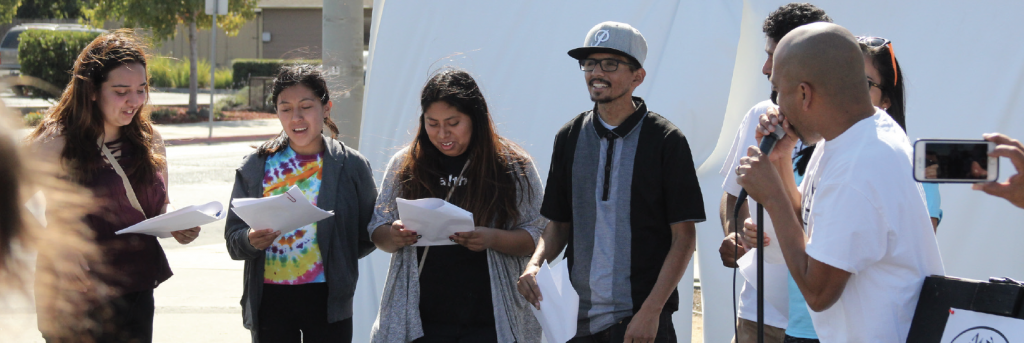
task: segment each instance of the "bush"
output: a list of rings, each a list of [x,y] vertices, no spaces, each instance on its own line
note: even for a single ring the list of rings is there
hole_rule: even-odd
[[[233,84],[236,89],[246,86],[249,76],[267,76],[269,77],[276,76],[280,68],[286,65],[301,64],[322,65],[321,60],[293,60],[271,59],[236,59],[231,62],[233,74]]]
[[[152,86],[162,88],[189,88],[190,67],[188,59],[176,59],[168,57],[155,57],[149,59],[147,65],[150,76],[150,82]],[[215,71],[215,84],[217,89],[225,89],[232,87],[232,70],[228,68],[220,68]],[[205,60],[200,60],[197,64],[197,79],[199,88],[209,88],[209,81],[210,63]]]
[[[26,127],[33,128],[39,125],[45,117],[45,112],[37,111],[35,112],[31,112],[23,116],[23,120]]]
[[[225,89],[232,88],[233,84],[233,70],[230,68],[218,68],[215,72],[215,85],[217,89]]]
[[[147,62],[147,67],[150,79],[151,86],[162,88],[181,88],[188,87],[189,71],[188,60],[178,60],[167,57],[152,57]]]
[[[78,56],[90,42],[101,34],[94,32],[35,30],[30,29],[20,35],[19,52],[19,62],[21,66],[20,73],[39,78],[53,85],[58,88],[62,89],[70,82],[73,65]]]

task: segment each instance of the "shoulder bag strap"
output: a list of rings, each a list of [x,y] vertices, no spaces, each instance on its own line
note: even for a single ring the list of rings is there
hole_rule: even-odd
[[[104,155],[115,171],[120,177],[122,181],[127,197],[132,206],[146,217],[145,213],[142,208],[130,183],[125,173],[108,147],[103,142],[103,137],[100,137],[98,144]]]
[[[470,162],[471,161],[467,159],[459,175],[452,183],[445,199],[443,199],[447,202],[453,194],[455,189],[458,185],[462,179],[462,177]],[[424,267],[426,258],[430,248],[428,245],[424,250],[422,257],[420,258],[418,270],[419,275],[422,275],[422,271]]]

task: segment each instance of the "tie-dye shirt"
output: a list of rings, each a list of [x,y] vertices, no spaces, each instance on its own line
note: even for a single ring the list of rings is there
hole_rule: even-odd
[[[325,282],[323,262],[317,239],[317,223],[316,222],[280,236],[266,250],[264,282],[270,284],[292,285],[321,282]],[[297,186],[312,204],[316,205],[322,177],[323,152],[316,155],[299,155],[289,147],[267,157],[264,168],[265,172],[263,183],[263,197],[278,195],[286,192],[293,186]]]

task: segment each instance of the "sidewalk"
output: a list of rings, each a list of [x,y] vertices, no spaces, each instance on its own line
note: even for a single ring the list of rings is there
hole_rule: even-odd
[[[159,131],[165,142],[168,146],[175,145],[246,141],[262,141],[276,136],[283,130],[278,119],[260,119],[258,120],[232,121],[217,121],[213,123],[212,138],[210,134],[210,126],[209,122],[182,124],[172,124],[154,125],[155,130]]]
[[[49,108],[60,99],[55,99],[51,101],[44,99],[14,96],[10,91],[0,92],[0,97],[7,107],[14,109],[39,110]],[[188,106],[189,94],[185,93],[169,92],[149,92],[150,98],[149,105],[156,106]],[[197,104],[201,106],[209,106],[210,102],[209,90],[204,91],[200,90],[197,96]],[[226,94],[214,94],[214,101],[218,101],[223,98],[230,96]]]
[[[251,343],[249,331],[243,327],[240,302],[243,285],[243,272],[244,262],[231,260],[223,243],[198,246],[192,246],[166,250],[166,256],[175,275],[155,289],[154,343],[184,342],[203,343]],[[8,295],[0,298],[0,342],[44,343],[37,329],[35,310],[30,298]],[[162,244],[177,244],[170,240],[161,240]]]

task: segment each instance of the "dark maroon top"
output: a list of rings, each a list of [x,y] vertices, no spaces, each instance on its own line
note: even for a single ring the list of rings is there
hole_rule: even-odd
[[[151,182],[142,184],[133,183],[132,186],[146,217],[133,207],[127,197],[121,178],[110,165],[106,165],[92,180],[84,185],[92,191],[99,207],[96,211],[86,217],[86,222],[95,234],[95,239],[101,250],[102,257],[110,272],[98,274],[100,280],[124,293],[153,289],[172,275],[171,270],[163,250],[156,237],[143,234],[132,234],[114,235],[117,231],[158,215],[166,201],[167,193],[165,185],[159,176],[153,177]],[[120,139],[106,144],[117,157],[117,149],[122,150],[118,160],[122,167],[129,165],[133,156],[133,146]]]

